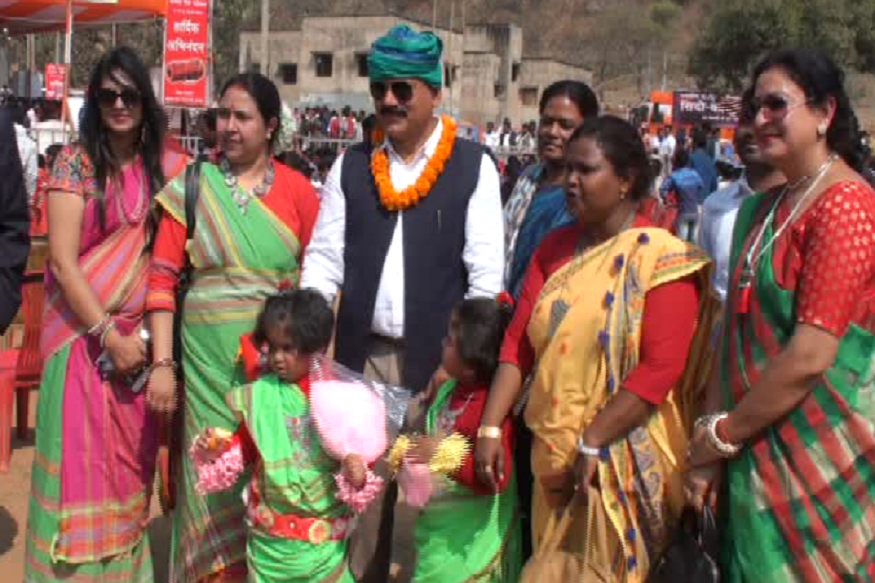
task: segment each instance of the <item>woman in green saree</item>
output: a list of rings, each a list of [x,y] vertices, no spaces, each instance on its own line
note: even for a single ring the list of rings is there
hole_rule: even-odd
[[[270,150],[278,131],[281,102],[275,85],[260,74],[241,74],[231,79],[222,90],[217,125],[222,155],[217,165],[203,162],[199,185],[199,198],[195,211],[196,231],[192,240],[186,242],[185,177],[173,181],[157,198],[164,212],[157,235],[147,308],[152,314],[155,362],[162,364],[152,372],[149,389],[161,407],[174,409],[173,310],[182,308],[181,352],[185,391],[183,407],[184,425],[182,449],[186,452],[195,436],[206,427],[235,428],[238,422],[225,401],[225,394],[243,381],[241,367],[236,360],[241,336],[252,331],[263,300],[280,288],[297,284],[301,257],[308,242],[318,211],[318,199],[307,179],[271,159]],[[245,581],[245,509],[240,498],[242,486],[230,491],[203,497],[194,493],[195,476],[190,461],[184,455],[178,478],[171,561],[172,582]],[[183,306],[175,307],[174,292],[187,257],[192,267],[192,281]]]
[[[720,367],[716,367],[706,406],[709,414],[699,420],[691,445],[687,495],[695,506],[715,505],[722,478],[726,481],[725,529],[721,560],[725,582],[875,581],[875,382],[873,378],[875,339],[875,194],[859,173],[863,161],[856,121],[843,85],[843,74],[827,56],[815,51],[781,51],[768,56],[754,71],[755,134],[763,157],[786,175],[789,184],[783,191],[757,195],[745,201],[738,214],[731,254],[730,286]]]

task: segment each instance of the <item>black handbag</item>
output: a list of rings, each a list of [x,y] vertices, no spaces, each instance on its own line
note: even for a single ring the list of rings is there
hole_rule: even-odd
[[[718,564],[719,542],[719,535],[713,510],[706,507],[701,514],[690,508],[685,509],[672,542],[654,564],[648,576],[647,583],[719,583],[720,577]]]
[[[177,396],[178,406],[169,423],[162,426],[162,441],[167,445],[159,450],[158,463],[161,481],[160,488],[160,501],[162,510],[166,513],[175,508],[176,494],[176,475],[180,468],[184,430],[184,387],[182,365],[182,343],[181,335],[182,321],[185,299],[192,283],[193,269],[187,253],[185,265],[180,275],[175,292],[176,307],[173,325],[173,359],[177,366]],[[200,192],[199,185],[203,158],[199,157],[195,162],[186,167],[184,208],[186,224],[186,243],[194,238],[196,215],[195,211]]]

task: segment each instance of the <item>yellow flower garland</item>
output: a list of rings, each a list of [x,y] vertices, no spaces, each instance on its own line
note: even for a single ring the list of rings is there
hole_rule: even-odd
[[[454,120],[447,116],[443,116],[441,137],[434,154],[430,159],[415,183],[399,192],[395,190],[389,172],[389,161],[384,147],[375,149],[372,155],[370,167],[378,190],[381,203],[386,209],[391,211],[404,210],[416,205],[429,194],[438,178],[443,171],[447,162],[451,156],[456,136],[456,125]]]

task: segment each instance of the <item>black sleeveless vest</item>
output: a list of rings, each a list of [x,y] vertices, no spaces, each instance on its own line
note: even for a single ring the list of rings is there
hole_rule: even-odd
[[[443,339],[452,309],[463,299],[468,287],[467,271],[462,259],[468,203],[478,183],[483,156],[483,148],[472,142],[457,138],[451,156],[429,195],[414,207],[404,211],[403,221],[405,358],[402,379],[404,386],[416,392],[423,390],[440,363]],[[345,151],[341,176],[341,186],[346,202],[346,214],[343,287],[336,334],[336,359],[350,369],[361,372],[366,360],[377,294],[387,253],[396,227],[398,213],[387,211],[380,203],[377,188],[370,170],[370,149],[361,143]]]

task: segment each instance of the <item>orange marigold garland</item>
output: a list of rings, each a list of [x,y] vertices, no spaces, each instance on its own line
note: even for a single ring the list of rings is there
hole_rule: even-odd
[[[371,159],[371,171],[378,190],[381,203],[387,210],[394,211],[407,209],[415,205],[429,194],[438,178],[443,171],[447,162],[451,156],[456,136],[456,125],[454,120],[447,116],[443,116],[441,137],[434,154],[430,159],[415,183],[399,192],[394,189],[389,172],[389,161],[384,147],[375,149]]]

